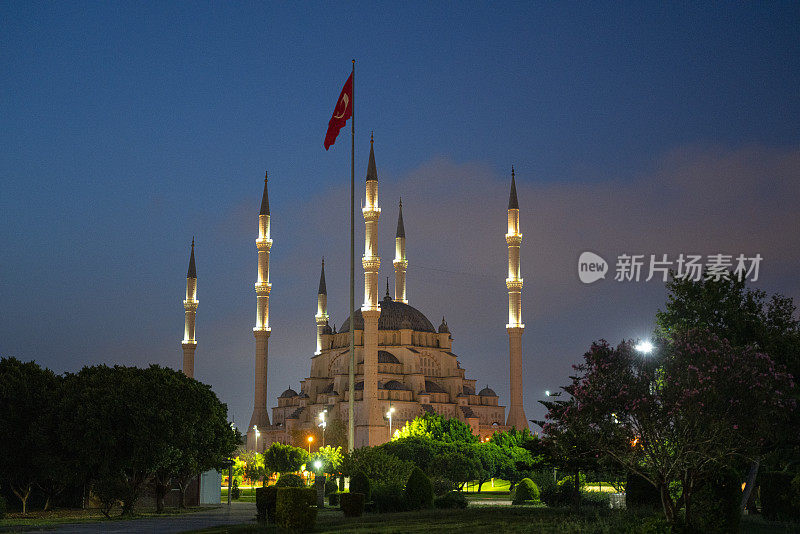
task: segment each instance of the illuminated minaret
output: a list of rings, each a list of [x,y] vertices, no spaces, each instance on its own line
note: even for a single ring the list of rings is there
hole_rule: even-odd
[[[191,250],[186,283],[186,296],[183,302],[185,311],[185,326],[184,337],[182,342],[183,356],[183,373],[190,378],[194,378],[194,355],[196,347],[195,330],[195,321],[198,302],[196,298],[197,294],[197,278],[194,251],[194,237],[191,246]]]
[[[400,302],[407,304],[406,283],[406,271],[408,264],[406,256],[406,241],[404,229],[402,209],[402,200],[399,201],[399,211],[395,242],[395,257],[393,263],[395,271],[395,293],[394,300]]]
[[[327,296],[325,276],[324,265],[324,259],[323,257],[318,293],[318,310],[316,316],[315,316],[317,328],[317,348],[315,354],[321,354],[322,348],[322,337],[325,327],[328,323],[329,316],[327,312]]]
[[[267,407],[267,379],[268,357],[268,342],[271,332],[269,325],[269,298],[271,287],[269,276],[269,259],[272,242],[270,235],[270,215],[267,185],[267,175],[265,174],[264,188],[261,207],[259,214],[259,233],[256,242],[258,253],[258,277],[254,287],[257,297],[257,311],[256,324],[253,330],[256,344],[255,365],[255,383],[254,408],[247,432],[247,449],[260,451],[264,449],[263,441],[258,440],[259,433],[258,428],[265,429],[270,425]]]
[[[508,277],[505,282],[508,290],[509,321],[506,327],[509,337],[510,373],[510,405],[506,425],[515,427],[519,430],[528,428],[528,424],[523,407],[523,382],[522,351],[521,338],[524,328],[521,317],[521,291],[523,284],[523,280],[520,276],[520,247],[523,237],[519,225],[519,208],[516,191],[514,170],[512,165],[512,180],[508,208],[508,232],[505,237],[508,245]]]
[[[356,447],[384,443],[386,430],[381,409],[378,403],[378,320],[381,312],[378,299],[378,274],[381,260],[377,254],[377,225],[381,210],[378,205],[378,185],[372,135],[367,175],[365,200],[362,211],[365,222],[365,250],[362,262],[364,273],[364,302],[361,309],[364,322],[363,338],[364,378],[363,400],[360,415],[356,420]]]

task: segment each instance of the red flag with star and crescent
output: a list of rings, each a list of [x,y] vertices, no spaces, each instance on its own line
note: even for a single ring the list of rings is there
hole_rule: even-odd
[[[327,151],[334,143],[341,129],[352,116],[353,106],[353,74],[351,73],[341,92],[329,123],[327,132],[325,137],[324,146]]]

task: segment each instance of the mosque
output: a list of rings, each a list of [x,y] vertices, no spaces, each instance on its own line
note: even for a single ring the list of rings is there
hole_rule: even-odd
[[[384,296],[380,299],[378,275],[381,259],[377,255],[377,226],[381,213],[378,201],[378,175],[371,141],[362,212],[365,223],[365,247],[362,263],[364,274],[364,303],[336,330],[330,326],[324,265],[322,261],[317,301],[316,326],[316,350],[312,356],[309,375],[300,382],[299,392],[291,388],[281,392],[269,418],[266,390],[268,365],[270,277],[269,268],[271,244],[269,203],[266,177],[259,216],[258,251],[258,278],[255,284],[257,312],[254,334],[256,344],[254,408],[247,432],[247,449],[262,451],[273,442],[290,443],[297,432],[315,429],[323,412],[326,419],[348,422],[350,390],[350,336],[355,335],[355,364],[353,376],[355,447],[378,445],[390,440],[390,425],[395,429],[425,412],[462,420],[481,438],[512,427],[528,428],[523,408],[521,338],[524,327],[521,321],[521,288],[519,253],[522,237],[519,227],[519,212],[513,167],[508,210],[508,275],[507,282],[509,309],[507,331],[509,336],[510,404],[507,414],[496,393],[489,386],[476,392],[476,379],[468,378],[453,348],[453,339],[444,316],[437,329],[422,312],[409,304],[406,289],[406,240],[401,201],[398,211],[394,261],[394,295],[390,294],[388,277]],[[192,244],[186,291],[183,371],[193,377],[195,341],[194,321],[197,305],[197,278]]]

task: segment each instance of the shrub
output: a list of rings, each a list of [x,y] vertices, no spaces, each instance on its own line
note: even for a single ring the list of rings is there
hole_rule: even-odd
[[[257,515],[257,519],[261,521],[268,520],[273,524],[276,520],[277,486],[273,485],[274,486],[260,487],[255,488]]]
[[[640,476],[634,473],[629,473],[627,479],[625,491],[626,495],[626,507],[646,507],[661,508],[661,498],[659,490],[647,480]]]
[[[514,491],[514,496],[512,502],[515,505],[537,503],[540,499],[540,493],[539,489],[533,481],[528,478],[523,478],[517,485]]]
[[[359,493],[364,495],[365,502],[369,502],[371,500],[370,481],[368,477],[361,471],[358,471],[354,473],[350,479],[350,483],[349,488],[351,493]]]
[[[540,490],[540,501],[550,507],[562,507],[571,505],[573,501],[571,484],[564,484],[560,486],[556,484],[550,484]]]
[[[433,507],[433,488],[430,480],[421,469],[415,467],[408,479],[405,490],[405,501],[409,510],[427,509]]]
[[[433,486],[434,496],[442,496],[457,490],[457,485],[450,480],[445,478],[439,477],[433,477],[431,480]]]
[[[403,487],[397,484],[376,484],[371,488],[372,503],[369,511],[380,513],[388,513],[405,511],[405,501],[403,491]]]
[[[233,484],[231,488],[231,497],[233,500],[237,500],[240,498],[241,494],[239,486],[237,481],[234,478]]]
[[[453,491],[434,499],[434,504],[435,508],[444,509],[463,509],[467,507],[468,503],[464,493]]]
[[[338,492],[333,492],[328,495],[328,501],[330,506],[339,506],[340,498],[340,493]]]
[[[316,519],[317,513],[317,508],[309,505],[309,488],[281,487],[277,492],[276,514],[277,524],[281,527],[293,532],[301,532],[313,530]]]
[[[793,477],[791,484],[790,497],[791,501],[790,504],[795,513],[793,519],[800,519],[800,472]]]
[[[790,491],[788,491],[792,484],[792,474],[783,472],[768,472],[763,474],[761,481],[761,499],[762,513],[766,519],[775,520],[784,520],[792,518],[795,513],[792,509],[792,500]]]
[[[278,487],[288,487],[301,488],[306,486],[303,480],[299,475],[293,474],[282,474],[275,485]]]
[[[329,495],[338,491],[338,486],[336,482],[333,478],[326,480],[325,487],[325,495]]]
[[[598,509],[610,509],[611,494],[607,492],[591,491],[581,492],[581,505],[587,507]]]
[[[692,526],[705,533],[719,533],[738,532],[741,517],[739,508],[742,495],[739,476],[734,470],[721,470],[707,480],[703,484],[693,495],[691,508]]]
[[[0,497],[0,519],[4,518],[6,510],[6,503],[5,499],[1,496]]]
[[[365,502],[365,496],[360,493],[349,493],[340,493],[340,505],[343,512],[346,517],[359,517],[363,514]]]

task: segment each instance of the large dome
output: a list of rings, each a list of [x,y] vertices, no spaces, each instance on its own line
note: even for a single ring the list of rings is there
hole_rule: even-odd
[[[384,300],[380,302],[381,312],[378,323],[378,330],[399,330],[402,328],[409,328],[415,331],[436,333],[436,330],[431,322],[418,310],[410,305],[395,301],[385,297]],[[362,313],[359,308],[354,314],[355,330],[363,330],[364,324]],[[338,332],[349,332],[350,322],[349,318],[344,321]]]

